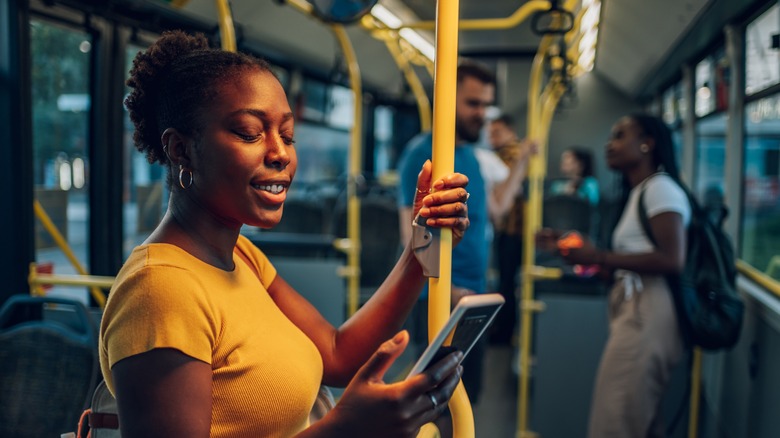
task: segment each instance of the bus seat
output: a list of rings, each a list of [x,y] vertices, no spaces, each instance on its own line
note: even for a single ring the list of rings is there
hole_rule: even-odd
[[[392,269],[399,255],[400,241],[400,233],[398,219],[398,209],[394,199],[386,196],[370,195],[361,200],[360,217],[361,229],[361,252],[360,256],[361,278],[361,287],[372,292],[386,277]],[[347,237],[347,219],[346,202],[337,205],[334,217],[334,234],[338,237]]]
[[[542,223],[544,227],[565,230],[576,230],[582,233],[590,236],[592,233],[591,226],[593,222],[592,217],[594,212],[590,204],[587,200],[577,196],[565,195],[555,195],[544,198],[543,204],[543,218]]]
[[[88,405],[97,380],[98,370],[96,328],[87,310],[80,302],[61,298],[15,295],[8,299],[0,311],[0,407],[0,436],[16,437],[39,437],[56,436],[73,428],[73,421]],[[56,321],[45,319],[45,307],[54,305],[73,308],[81,325],[78,330]]]

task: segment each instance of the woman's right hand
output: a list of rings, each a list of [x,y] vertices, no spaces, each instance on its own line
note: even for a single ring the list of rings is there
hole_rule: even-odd
[[[410,340],[407,331],[401,331],[394,338],[383,343],[375,353],[357,373],[344,392],[339,402],[323,420],[330,424],[340,436],[404,438],[416,436],[421,426],[434,420],[443,412],[459,381],[463,369],[458,364],[462,356],[460,352],[452,353],[430,367],[424,372],[409,379],[389,384],[383,381],[384,375],[397,357],[403,352]],[[437,401],[434,406],[433,399]]]

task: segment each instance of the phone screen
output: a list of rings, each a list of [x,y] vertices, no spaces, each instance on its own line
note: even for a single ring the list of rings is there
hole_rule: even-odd
[[[448,354],[457,350],[461,351],[466,356],[486,330],[505,300],[499,295],[489,302],[485,302],[475,305],[459,305],[453,313],[450,319],[442,330],[446,330],[447,326],[454,327],[445,333],[440,332],[422,355],[410,373],[409,377],[426,369]],[[451,332],[453,333],[451,345],[447,346],[441,345]],[[491,299],[484,295],[480,298]],[[463,299],[468,301],[469,296]]]

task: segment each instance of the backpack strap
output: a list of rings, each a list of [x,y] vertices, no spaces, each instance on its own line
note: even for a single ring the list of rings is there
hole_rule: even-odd
[[[638,215],[642,229],[646,237],[650,240],[654,247],[657,247],[657,242],[653,236],[652,231],[644,202],[644,198],[645,194],[646,184],[643,184],[640,193],[638,201],[637,206]]]
[[[642,185],[638,202],[637,209],[638,215],[642,229],[647,238],[650,240],[654,247],[657,247],[657,242],[652,233],[652,231],[644,202],[644,198],[647,181],[657,175],[666,173],[656,173],[644,181]],[[701,209],[697,202],[688,189],[679,181],[674,181],[683,191],[689,204],[690,212],[690,217],[691,223],[697,216],[698,218]]]

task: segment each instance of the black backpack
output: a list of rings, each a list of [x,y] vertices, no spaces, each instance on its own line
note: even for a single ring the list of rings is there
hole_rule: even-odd
[[[691,211],[691,218],[687,234],[687,244],[685,268],[681,274],[671,274],[666,276],[673,298],[682,334],[687,344],[710,350],[730,348],[737,342],[741,330],[744,305],[736,290],[736,261],[732,244],[720,225],[713,223],[709,214],[700,207],[694,198],[684,186],[680,185],[689,200]],[[652,233],[644,204],[644,188],[642,188],[638,204],[639,217],[644,232],[651,242],[656,245]]]

